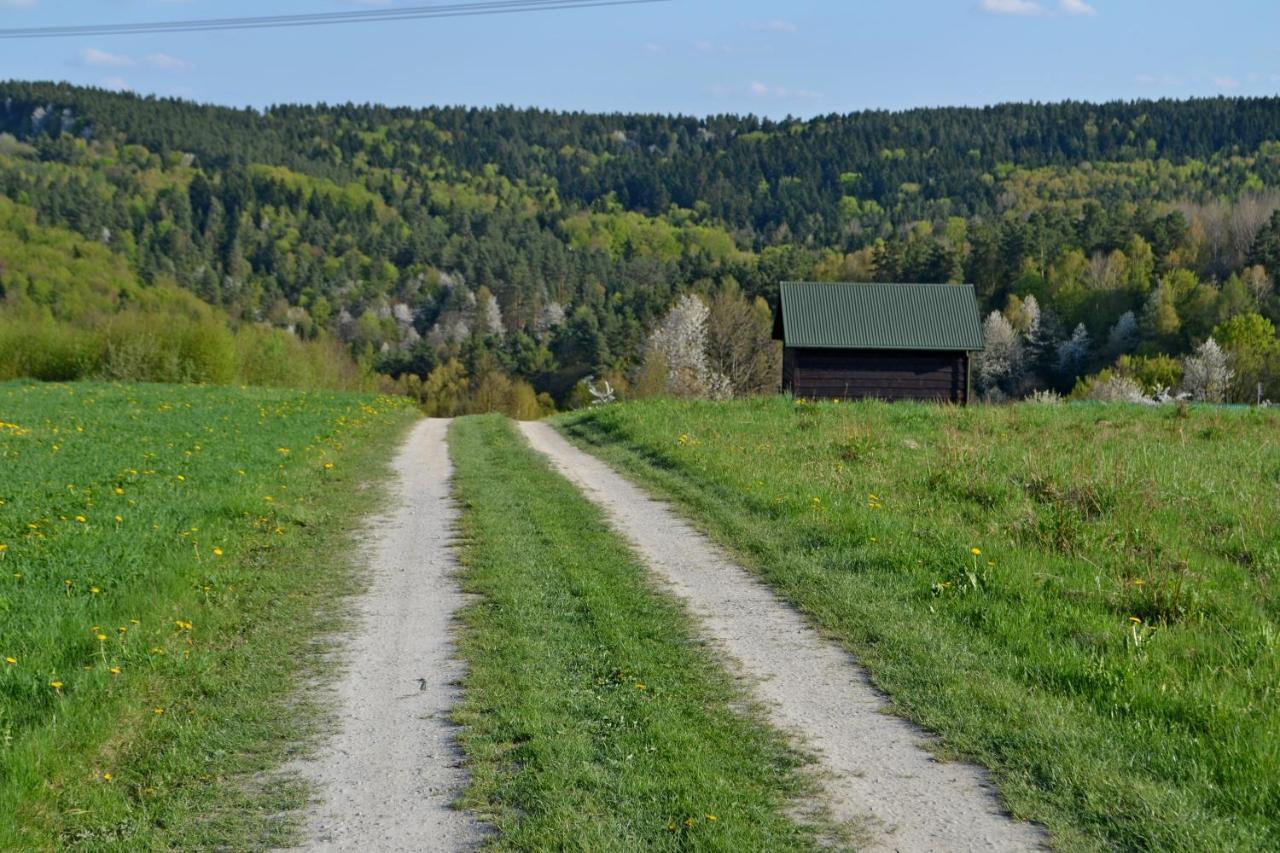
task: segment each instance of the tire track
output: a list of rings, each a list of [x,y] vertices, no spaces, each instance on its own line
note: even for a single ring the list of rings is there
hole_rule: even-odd
[[[448,714],[458,698],[461,666],[455,656],[451,633],[453,616],[464,600],[452,575],[458,567],[450,543],[457,514],[450,497],[451,464],[447,454],[447,420],[423,420],[414,429],[393,462],[398,480],[392,509],[372,532],[367,590],[355,601],[359,616],[352,634],[334,655],[345,673],[334,689],[339,731],[300,771],[317,785],[322,798],[307,821],[307,850],[441,851],[471,849],[484,837],[472,816],[451,806],[467,780]]]

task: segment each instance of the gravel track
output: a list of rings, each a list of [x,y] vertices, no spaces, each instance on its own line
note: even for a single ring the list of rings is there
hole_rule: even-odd
[[[921,851],[1044,850],[1048,841],[1037,826],[1013,820],[1002,808],[982,769],[967,764],[938,762],[923,746],[929,735],[916,726],[888,713],[888,701],[872,685],[853,657],[836,643],[821,638],[802,616],[730,559],[689,524],[594,457],[574,447],[545,423],[522,423],[521,428],[528,441],[606,512],[614,528],[630,541],[651,568],[687,605],[705,631],[748,681],[776,727],[796,734],[802,745],[818,755],[831,810],[837,819],[865,827],[873,850]]]
[[[482,831],[468,814],[451,807],[466,780],[448,713],[458,698],[457,682],[462,672],[451,641],[452,618],[464,600],[452,576],[457,566],[450,544],[457,512],[451,502],[449,482],[452,469],[446,450],[447,420],[423,420],[414,429],[393,462],[398,479],[391,509],[367,535],[372,552],[367,569],[367,590],[356,599],[357,619],[354,629],[335,655],[345,672],[334,690],[339,732],[299,769],[318,786],[322,799],[307,820],[307,850],[444,851],[471,849],[482,837]]]

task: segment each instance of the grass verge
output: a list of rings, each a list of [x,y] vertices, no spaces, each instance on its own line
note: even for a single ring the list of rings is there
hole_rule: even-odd
[[[940,734],[943,754],[970,757],[991,768],[1014,814],[1044,822],[1066,849],[1258,850],[1280,849],[1280,615],[1279,415],[1258,411],[1145,409],[1131,406],[1020,406],[956,409],[904,404],[800,404],[782,398],[719,404],[660,401],[603,407],[560,418],[556,423],[569,437],[677,504],[822,629],[847,644],[902,713]]]
[[[323,664],[308,651],[338,617],[334,603],[352,584],[349,539],[353,523],[378,500],[367,478],[384,468],[389,449],[415,415],[399,401],[347,395],[245,389],[115,385],[40,385],[11,383],[0,387],[0,637],[0,849],[253,849],[289,841],[292,823],[280,815],[303,802],[304,790],[270,775],[308,730],[316,715],[298,689]]]
[[[495,825],[494,848],[518,850],[788,850],[813,848],[816,834],[785,814],[810,783],[785,739],[743,711],[743,696],[709,651],[694,640],[695,630],[676,603],[651,587],[644,567],[607,526],[599,511],[529,449],[504,418],[490,416],[456,420],[449,437],[462,513],[464,588],[480,598],[463,611],[460,651],[468,663],[464,700],[456,715],[473,779],[463,801]]]

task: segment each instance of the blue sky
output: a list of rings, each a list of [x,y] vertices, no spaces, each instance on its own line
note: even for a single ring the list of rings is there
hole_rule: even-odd
[[[498,103],[609,112],[752,113],[776,117],[932,105],[977,105],[1016,100],[1110,99],[1280,92],[1280,2],[1270,0],[718,0],[676,0],[654,5],[300,29],[0,42],[0,79],[56,79],[241,106],[289,102],[376,102],[399,105]],[[0,0],[0,28],[347,10],[364,6],[429,5],[422,0]]]

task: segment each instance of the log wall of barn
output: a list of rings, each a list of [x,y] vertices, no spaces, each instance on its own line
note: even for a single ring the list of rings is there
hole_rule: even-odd
[[[823,399],[929,400],[965,404],[968,397],[968,354],[960,352],[819,349],[788,348],[784,351],[783,386],[797,397]]]

